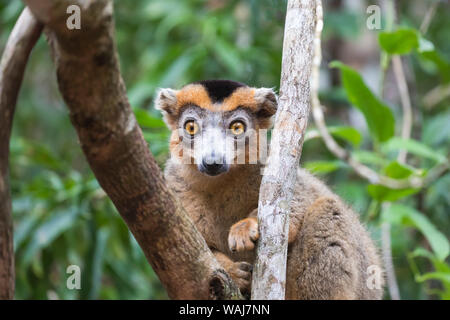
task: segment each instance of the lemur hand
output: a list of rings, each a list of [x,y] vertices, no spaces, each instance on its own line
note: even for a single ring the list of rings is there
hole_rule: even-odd
[[[252,269],[252,265],[246,262],[233,262],[227,271],[229,273],[233,280],[239,288],[242,294],[249,295],[251,291],[251,283]]]
[[[256,217],[250,217],[245,219],[241,220],[233,225],[230,229],[229,233],[228,240],[229,249],[233,252],[239,252],[247,250],[253,250],[255,246],[255,241],[259,238],[258,225]]]

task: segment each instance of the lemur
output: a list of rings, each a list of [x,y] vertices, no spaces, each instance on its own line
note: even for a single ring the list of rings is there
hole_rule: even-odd
[[[252,266],[255,255],[255,243],[259,237],[257,217],[258,199],[263,165],[260,160],[249,163],[253,151],[248,147],[249,135],[271,127],[271,119],[277,109],[277,97],[272,89],[250,87],[242,83],[226,80],[207,80],[189,84],[178,90],[160,88],[154,106],[161,111],[165,122],[172,131],[170,141],[170,156],[165,167],[165,178],[171,190],[175,193],[203,236],[219,262],[231,276],[242,292],[250,292]],[[304,169],[298,168],[296,185],[291,205],[288,247],[286,290],[286,299],[381,299],[383,280],[379,271],[378,286],[370,285],[370,270],[381,270],[381,263],[375,246],[354,212],[322,182]],[[239,156],[244,159],[243,163],[236,163]]]

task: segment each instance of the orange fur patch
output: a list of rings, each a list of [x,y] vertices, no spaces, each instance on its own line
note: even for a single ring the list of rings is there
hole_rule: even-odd
[[[237,89],[221,103],[213,103],[206,90],[201,84],[190,84],[178,91],[176,95],[177,101],[177,111],[179,111],[183,106],[191,104],[195,105],[201,108],[216,112],[225,112],[234,110],[239,107],[244,107],[249,108],[253,111],[257,109],[258,105],[254,97],[255,89],[247,87],[241,87]]]
[[[191,84],[184,87],[176,93],[177,103],[177,108],[179,109],[185,105],[192,104],[198,106],[202,108],[212,110],[212,102],[206,90],[202,85],[196,84]]]
[[[255,90],[252,88],[244,87],[240,87],[233,92],[232,95],[224,99],[222,106],[221,111],[230,111],[234,110],[239,107],[245,107],[249,108],[253,111],[257,110],[258,105],[254,97]]]

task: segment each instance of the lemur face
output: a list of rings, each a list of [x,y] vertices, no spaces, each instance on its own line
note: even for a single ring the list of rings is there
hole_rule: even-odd
[[[208,80],[189,84],[179,90],[167,89],[160,89],[156,101],[156,108],[162,110],[165,122],[172,131],[170,149],[172,158],[186,164],[196,164],[198,170],[209,176],[215,176],[228,171],[233,166],[245,163],[256,163],[258,155],[259,145],[258,141],[260,129],[268,129],[271,125],[271,118],[277,110],[276,94],[271,89],[263,88],[253,88],[241,83],[225,80]]]

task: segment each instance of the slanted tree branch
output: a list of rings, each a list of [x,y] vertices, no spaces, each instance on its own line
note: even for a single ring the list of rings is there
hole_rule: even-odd
[[[321,2],[317,0],[289,0],[287,6],[283,49],[282,68],[279,104],[270,146],[270,152],[261,185],[258,208],[258,220],[260,232],[260,237],[257,248],[257,256],[253,272],[252,293],[252,299],[285,299],[286,266],[290,205],[296,181],[298,168],[310,107],[310,79],[313,56],[313,41],[317,23],[316,14],[321,8]]]
[[[24,0],[39,21],[44,22],[56,69],[59,88],[70,112],[70,119],[77,132],[80,143],[89,164],[100,184],[112,201],[136,239],[171,298],[176,299],[224,299],[241,298],[240,292],[229,276],[216,260],[192,222],[166,185],[160,169],[151,154],[129,104],[124,83],[121,76],[114,37],[113,0],[76,1],[72,0]],[[81,29],[70,30],[66,27],[67,7],[74,4],[81,8]]]
[[[12,122],[18,95],[29,55],[40,35],[42,31],[42,24],[38,22],[32,15],[28,9],[25,9],[20,16],[16,25],[11,33],[2,56],[0,67],[0,300],[5,299],[13,299],[14,295],[14,286],[15,280],[12,220],[11,213],[11,201],[9,183],[9,143],[12,126]]]

